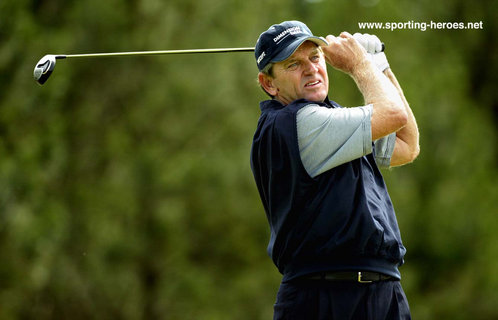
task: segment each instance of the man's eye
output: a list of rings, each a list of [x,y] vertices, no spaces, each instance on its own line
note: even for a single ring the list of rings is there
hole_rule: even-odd
[[[287,69],[292,70],[297,68],[298,67],[298,63],[296,61],[295,63],[289,64],[287,67]]]
[[[316,62],[318,62],[320,60],[320,56],[318,55],[313,56],[311,57],[311,61]]]

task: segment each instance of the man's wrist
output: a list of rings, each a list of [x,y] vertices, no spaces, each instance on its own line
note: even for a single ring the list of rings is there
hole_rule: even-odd
[[[371,55],[372,60],[379,70],[382,72],[387,69],[389,68],[389,64],[387,60],[387,58],[384,52],[380,52]]]
[[[359,80],[366,77],[370,77],[372,72],[375,72],[376,67],[373,62],[369,59],[364,59],[354,66],[354,68],[352,69],[350,74],[353,79],[358,80]]]

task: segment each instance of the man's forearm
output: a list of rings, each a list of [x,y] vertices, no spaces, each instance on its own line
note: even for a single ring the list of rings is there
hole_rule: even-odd
[[[406,145],[403,146],[406,150],[403,151],[405,154],[403,158],[406,158],[398,164],[402,164],[413,161],[418,155],[420,151],[419,144],[419,133],[418,128],[415,117],[405,97],[402,89],[394,74],[390,68],[389,68],[384,71],[384,73],[391,82],[396,89],[399,95],[403,102],[403,105],[407,114],[407,121],[405,126],[399,130],[396,134],[397,138]],[[392,164],[396,166],[396,163]]]
[[[364,97],[365,103],[373,105],[372,124],[372,140],[376,140],[391,133],[399,130],[404,127],[406,123],[407,113],[403,100],[394,84],[383,74],[375,67],[371,61],[364,61],[351,75],[355,81],[360,91]]]

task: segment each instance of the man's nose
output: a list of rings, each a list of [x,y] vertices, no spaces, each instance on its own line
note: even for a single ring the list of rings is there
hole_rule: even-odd
[[[305,72],[310,73],[314,73],[318,71],[318,66],[314,63],[310,61],[308,61],[305,66]]]

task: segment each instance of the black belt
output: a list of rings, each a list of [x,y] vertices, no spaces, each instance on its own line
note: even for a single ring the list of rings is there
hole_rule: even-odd
[[[354,271],[348,271],[346,272],[325,272],[317,273],[307,276],[302,277],[305,279],[319,280],[340,281],[354,281],[360,283],[370,283],[376,281],[397,280],[397,278],[387,275],[381,273],[364,271],[360,272]]]

